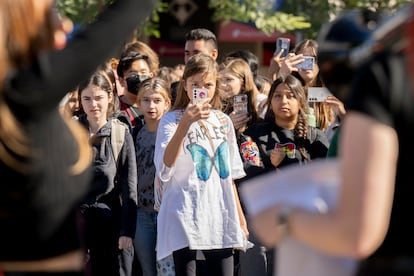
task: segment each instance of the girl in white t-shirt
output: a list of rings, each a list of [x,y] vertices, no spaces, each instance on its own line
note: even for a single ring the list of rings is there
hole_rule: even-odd
[[[157,245],[157,260],[173,254],[176,275],[196,275],[196,265],[197,251],[201,251],[206,259],[207,275],[233,276],[233,259],[234,249],[244,247],[248,234],[246,219],[243,213],[233,179],[237,179],[245,176],[232,123],[229,117],[221,111],[221,102],[218,90],[218,65],[210,56],[198,54],[190,58],[184,69],[183,77],[178,88],[177,98],[171,111],[163,116],[158,127],[154,158],[158,177],[166,184],[158,216]],[[194,93],[198,98],[199,102],[194,100]]]

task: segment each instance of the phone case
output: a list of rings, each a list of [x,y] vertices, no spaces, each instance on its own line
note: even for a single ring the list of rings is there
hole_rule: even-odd
[[[329,95],[331,94],[329,90],[325,87],[309,87],[308,90],[308,102],[324,102]]]
[[[314,61],[314,57],[310,56],[304,56],[304,61],[296,65],[296,68],[301,69],[308,70],[312,70],[313,68]]]
[[[275,55],[280,52],[281,49],[283,49],[283,54],[282,52],[281,57],[285,57],[288,55],[290,47],[290,40],[289,38],[285,38],[279,37],[276,41],[276,48]]]
[[[248,108],[247,103],[248,105],[248,99],[246,94],[238,94],[240,95],[235,95],[233,99],[233,110],[237,113],[244,113],[248,112]]]
[[[207,89],[199,88],[194,88],[193,91],[193,104],[197,104],[200,103],[206,99],[208,95],[208,91]]]

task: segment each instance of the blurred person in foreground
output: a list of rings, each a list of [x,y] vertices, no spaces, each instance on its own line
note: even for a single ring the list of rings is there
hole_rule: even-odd
[[[94,23],[78,34],[66,45],[66,35],[71,29],[71,21],[62,21],[52,0],[1,0],[0,5],[0,172],[3,179],[0,192],[0,222],[2,235],[0,237],[0,274],[3,270],[6,275],[83,275],[84,255],[78,227],[78,204],[90,191],[90,165],[92,154],[85,131],[72,119],[65,120],[61,115],[58,106],[62,98],[100,64],[109,58],[118,45],[109,41],[107,37],[108,30],[117,28],[112,33],[111,41],[123,41],[150,12],[153,6],[151,1],[120,0],[115,2]]]
[[[391,19],[385,23],[388,30],[376,46],[381,46],[380,51],[374,52],[379,47],[373,47],[373,55],[357,69],[349,98],[349,111],[345,117],[340,136],[339,156],[341,163],[339,196],[336,208],[326,213],[310,213],[299,209],[283,210],[283,216],[288,228],[288,235],[318,250],[334,255],[362,258],[356,276],[414,275],[414,228],[409,221],[412,210],[412,195],[414,191],[410,161],[414,150],[412,143],[414,136],[412,129],[414,125],[414,90],[412,80],[414,73],[413,40],[414,28],[413,21],[414,9],[412,4],[402,9]],[[277,244],[281,238],[281,232],[277,231],[278,223],[283,206],[277,206],[268,209],[251,218],[255,233],[269,246]]]

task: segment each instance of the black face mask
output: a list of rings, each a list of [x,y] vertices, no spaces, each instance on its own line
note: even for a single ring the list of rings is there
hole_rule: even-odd
[[[127,86],[127,88],[129,92],[134,94],[137,95],[140,84],[145,80],[149,78],[149,76],[147,75],[141,75],[135,74],[126,78]]]

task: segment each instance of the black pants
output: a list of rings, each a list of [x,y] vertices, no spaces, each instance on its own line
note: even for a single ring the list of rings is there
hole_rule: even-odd
[[[234,250],[232,249],[216,249],[214,250],[202,250],[205,259],[203,267],[205,270],[202,274],[218,276],[233,276],[234,270],[234,262],[233,258]],[[195,276],[201,274],[197,271],[200,268],[197,265],[197,250],[191,250],[187,247],[173,252],[175,271],[176,275],[185,276]]]
[[[119,232],[119,218],[113,214],[112,210],[104,204],[99,203],[95,206],[87,209],[84,213],[85,219],[85,242],[88,249],[88,261],[86,265],[86,276],[100,276],[105,275],[118,276],[132,276],[132,272],[134,256],[134,251],[133,247],[127,249],[121,250],[118,249]]]
[[[373,256],[368,259],[360,262],[358,270],[356,276],[414,276],[414,257],[407,257],[403,256],[397,257],[387,257]]]
[[[23,272],[5,272],[4,275],[7,276],[84,276],[84,273],[82,272],[59,272],[61,273],[53,272],[48,272],[50,273],[44,272],[37,272],[33,273]]]

